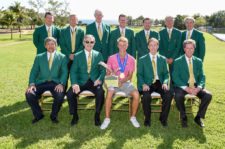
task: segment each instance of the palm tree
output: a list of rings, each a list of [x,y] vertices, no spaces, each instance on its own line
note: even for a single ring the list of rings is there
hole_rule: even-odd
[[[13,39],[13,25],[17,24],[16,23],[16,16],[14,12],[7,10],[8,11],[3,11],[2,23],[4,23],[9,29],[10,27],[11,35],[11,39]]]

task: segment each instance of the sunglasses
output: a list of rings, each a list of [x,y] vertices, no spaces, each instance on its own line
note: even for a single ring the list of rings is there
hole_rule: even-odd
[[[94,41],[85,41],[86,44],[94,44]]]

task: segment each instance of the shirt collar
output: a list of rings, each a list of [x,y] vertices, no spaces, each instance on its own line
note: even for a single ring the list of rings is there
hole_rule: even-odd
[[[149,52],[149,54],[152,61],[153,57],[152,59],[153,55]],[[155,56],[155,61],[157,58],[157,53],[153,56]]]
[[[71,33],[72,31],[76,31],[77,27],[77,26],[74,27],[70,26]]]
[[[89,55],[89,53],[85,48],[84,50],[86,55]],[[92,50],[90,52],[92,55]]]
[[[48,30],[49,27],[51,29],[53,25],[49,26],[48,26],[45,24],[46,29]]]
[[[188,64],[189,64],[189,59],[186,55],[185,53],[185,58]],[[192,60],[193,56],[190,58],[192,64]]]

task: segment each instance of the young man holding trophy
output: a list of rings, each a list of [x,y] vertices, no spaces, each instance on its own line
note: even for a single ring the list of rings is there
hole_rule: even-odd
[[[107,75],[114,75],[119,78],[118,79],[118,83],[108,83],[107,86],[107,91],[105,107],[106,118],[104,120],[100,128],[102,129],[106,129],[110,123],[110,110],[112,105],[112,101],[113,95],[117,92],[121,91],[125,93],[127,96],[131,96],[133,101],[132,102],[132,111],[131,115],[130,120],[133,126],[137,128],[140,127],[140,126],[135,116],[138,108],[139,100],[139,94],[137,90],[133,85],[131,82],[132,77],[135,70],[135,59],[130,55],[126,52],[126,51],[128,47],[128,42],[127,38],[123,37],[119,37],[117,41],[117,45],[119,49],[119,52],[109,57],[106,67],[107,69]]]

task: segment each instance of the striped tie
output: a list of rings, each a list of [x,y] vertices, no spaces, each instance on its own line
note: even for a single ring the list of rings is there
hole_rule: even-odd
[[[72,53],[74,53],[76,44],[76,30],[74,30],[76,29],[72,30],[72,36],[71,41],[72,39],[71,45],[72,49]]]
[[[48,27],[48,37],[52,37],[51,31],[51,27]]]
[[[149,31],[147,31],[146,34],[146,40],[148,43],[149,37]]]

